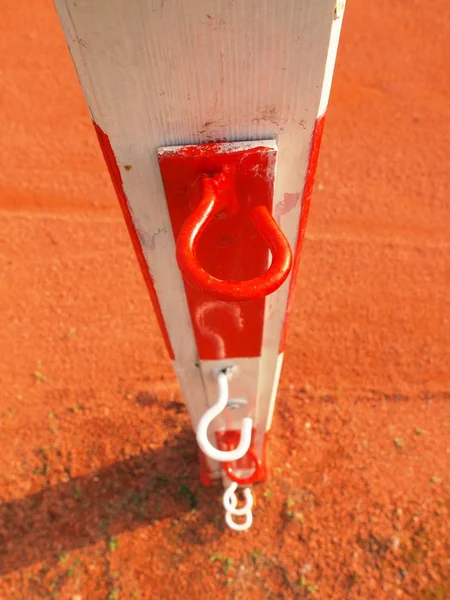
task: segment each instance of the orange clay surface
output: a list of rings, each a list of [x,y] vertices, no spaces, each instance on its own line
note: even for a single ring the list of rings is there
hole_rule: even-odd
[[[349,2],[343,32],[290,329],[271,438],[269,481],[256,487],[255,522],[250,531],[240,535],[224,528],[219,488],[200,487],[194,437],[121,216],[51,0],[2,0],[0,26],[0,316],[1,396],[0,419],[0,599],[58,598],[63,600],[332,598],[444,600],[450,598],[450,455],[449,230],[450,218],[448,160],[450,129],[448,125],[450,37],[447,0]]]

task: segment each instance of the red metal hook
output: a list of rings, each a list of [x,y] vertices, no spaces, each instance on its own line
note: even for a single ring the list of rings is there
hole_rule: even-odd
[[[235,482],[240,485],[247,485],[255,482],[259,480],[260,470],[262,466],[260,461],[255,451],[250,447],[247,452],[245,456],[250,458],[253,464],[254,469],[250,476],[244,478],[240,478],[236,476],[233,472],[232,466],[231,462],[226,462],[222,463],[222,467],[230,480]]]
[[[249,216],[258,231],[268,245],[272,255],[272,261],[268,270],[258,277],[245,281],[228,281],[214,277],[201,266],[196,255],[196,247],[200,236],[214,216],[222,211],[231,212],[236,209],[237,202],[234,189],[234,182],[228,170],[224,170],[213,177],[203,177],[202,182],[202,194],[200,202],[197,207],[185,221],[177,239],[176,254],[178,265],[183,276],[192,286],[222,301],[241,302],[260,299],[270,294],[280,287],[289,275],[292,264],[292,253],[288,242],[266,206],[259,205],[250,209]]]

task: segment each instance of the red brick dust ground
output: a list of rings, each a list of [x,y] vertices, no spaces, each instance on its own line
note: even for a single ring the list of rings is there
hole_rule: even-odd
[[[267,484],[256,486],[255,525],[243,535],[224,528],[220,486],[208,490],[200,486],[194,437],[112,189],[51,1],[18,2],[3,0],[0,27],[1,128],[0,145],[1,392],[0,427],[0,598],[82,600],[212,598],[235,599],[320,598],[444,600],[450,598],[450,510],[449,241],[448,109],[450,28],[445,0],[423,3],[395,0],[348,5],[298,285],[270,446],[270,475]]]

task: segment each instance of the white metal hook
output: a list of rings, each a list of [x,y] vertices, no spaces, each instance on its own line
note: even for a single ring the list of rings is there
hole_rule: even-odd
[[[236,523],[232,517],[232,513],[228,512],[225,513],[225,520],[228,526],[232,529],[236,531],[244,531],[250,528],[252,524],[253,520],[253,516],[250,510],[245,513],[246,518],[243,523]]]
[[[235,492],[236,492],[238,485],[236,482],[232,482],[229,487],[225,491],[223,497],[223,505],[226,511],[232,513],[233,515],[240,516],[245,515],[247,511],[251,510],[253,503],[253,496],[251,491],[249,487],[244,488],[244,494],[246,501],[246,505],[240,509],[236,508],[238,500]]]
[[[225,509],[225,520],[228,526],[235,531],[245,531],[252,525],[253,517],[251,509],[253,505],[253,496],[249,487],[244,489],[244,494],[246,499],[246,503],[244,507],[237,509],[237,501],[236,490],[238,485],[235,481],[224,491],[223,501],[223,505]],[[237,523],[233,520],[233,516],[246,516],[244,523]]]
[[[226,408],[228,400],[228,380],[226,372],[222,371],[217,375],[219,391],[219,397],[217,403],[208,409],[201,417],[197,427],[197,441],[202,451],[211,459],[221,462],[235,461],[243,457],[247,452],[250,446],[252,433],[252,419],[248,417],[244,418],[242,422],[240,440],[238,445],[235,449],[227,451],[222,451],[212,446],[207,437],[207,431],[212,420],[216,417]]]

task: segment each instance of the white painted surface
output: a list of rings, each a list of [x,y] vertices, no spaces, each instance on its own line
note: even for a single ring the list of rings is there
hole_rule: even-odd
[[[270,430],[275,407],[277,390],[283,362],[283,354],[278,355],[279,343],[281,336],[291,280],[290,276],[280,289],[269,297],[266,303],[266,309],[262,356],[262,367],[260,373],[258,405],[256,421],[259,430]],[[275,191],[274,214],[276,215],[276,206],[280,204],[287,195],[302,197],[303,190],[308,162],[311,139],[305,153],[299,145],[297,152],[290,144],[283,146],[279,136],[278,141],[279,148],[277,177],[275,181]],[[317,114],[317,118],[325,114],[328,104],[345,6],[345,0],[336,0],[328,43],[328,47],[320,89],[320,99]],[[294,204],[294,208],[279,218],[279,223],[292,248],[296,247],[302,207],[300,201]],[[293,156],[298,157],[299,170],[303,176],[301,188],[289,188],[285,183],[290,180],[285,174],[284,168],[288,157],[280,152],[281,148],[288,148]],[[315,42],[319,44],[323,42],[319,39]]]
[[[345,7],[345,0],[336,0],[333,22],[329,44],[325,71],[321,97],[318,112],[318,116],[321,116],[325,114],[328,104],[331,88],[333,75],[336,59],[338,46]]]
[[[206,406],[214,402],[215,394],[206,374],[211,365],[196,366],[197,352],[181,277],[175,261],[175,247],[157,161],[157,148],[225,139],[230,141],[276,139],[278,148],[278,167],[275,185],[274,213],[287,194],[301,196],[304,185],[311,139],[316,117],[326,107],[340,23],[334,20],[334,0],[95,0],[54,0],[92,117],[109,138],[119,166],[132,216],[156,289],[175,355],[175,367],[194,427]],[[242,385],[248,391],[258,424],[265,432],[273,411],[274,389],[281,367],[278,351],[289,285],[289,281],[267,301],[262,356],[244,367]],[[278,219],[292,247],[296,244],[301,207],[299,202]]]
[[[269,431],[271,427],[275,406],[278,387],[280,377],[284,358],[284,353],[280,353],[277,358],[275,373],[273,380],[265,382],[261,384],[262,389],[268,388],[271,389],[271,392],[269,410],[267,415],[263,414],[260,418],[261,421],[265,422],[266,431]]]

